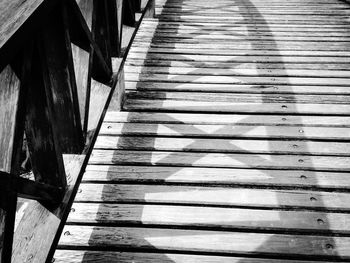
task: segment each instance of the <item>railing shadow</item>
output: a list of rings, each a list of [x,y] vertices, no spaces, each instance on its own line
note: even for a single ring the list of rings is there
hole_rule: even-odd
[[[273,66],[281,70],[286,70],[288,66],[286,66],[280,53],[280,46],[276,41],[273,33],[270,27],[269,22],[254,4],[248,0],[234,0],[230,5],[222,6],[223,9],[233,6],[238,7],[238,11],[234,14],[242,19],[239,23],[246,31],[246,33],[238,34],[236,42],[241,43],[247,57],[256,51],[267,51],[276,53]],[[234,68],[239,68],[245,63],[237,62],[234,56],[227,56],[227,60],[220,62],[192,61],[184,62],[186,68],[193,68],[186,75],[194,76],[191,82],[195,82],[202,76],[198,75],[196,67],[205,67],[212,68],[212,64],[222,65],[222,68],[227,68],[227,73],[234,72]],[[152,237],[152,232],[148,231],[149,236],[145,236],[140,247],[133,252],[141,252],[145,251],[152,252],[157,251],[159,262],[177,262],[158,249],[157,245],[151,242],[152,238],[157,238],[156,234]],[[265,247],[274,247],[280,240],[278,235],[273,235],[253,250],[249,251],[251,255],[256,254],[267,258],[272,255],[266,254],[260,251],[266,251]],[[289,109],[298,113],[297,105],[298,101],[293,96],[293,90],[286,76],[283,87],[284,92],[288,93],[289,105],[294,105]],[[248,67],[252,67],[256,69],[256,77],[263,76],[262,72],[266,69],[270,69],[272,64],[266,60],[253,63],[244,64]],[[139,213],[139,219],[132,224],[130,223],[114,225],[116,227],[128,226],[135,227],[151,227],[141,224],[147,212],[140,208]],[[308,184],[317,185],[317,175],[312,171],[317,169],[311,165],[308,174]],[[142,160],[150,165],[158,165],[154,160],[153,153],[144,151]],[[195,158],[185,160],[191,166],[195,166],[197,161],[204,157],[208,154],[204,152],[196,154]],[[272,100],[265,96],[264,85],[261,85],[261,104],[270,104]],[[224,35],[231,36],[235,35],[235,32],[209,24],[208,27],[222,31],[226,31]],[[199,28],[194,32],[197,34],[207,35],[207,31],[201,29],[198,24],[194,22],[187,24]],[[173,156],[171,154],[158,161],[158,164],[165,163],[171,164],[173,160]],[[164,69],[170,70],[172,65],[171,61],[163,60],[159,62]],[[163,178],[172,177],[186,167],[179,166],[176,171],[168,174],[162,174]],[[283,203],[284,196],[280,194],[276,191],[275,198],[276,205]],[[326,213],[322,214],[323,226],[326,231],[329,227]],[[254,126],[234,127],[233,125],[232,131],[239,128],[248,133]],[[92,232],[90,240],[94,245],[99,232],[96,227],[96,232]],[[155,123],[149,126],[149,131],[156,133],[160,125]],[[278,155],[270,155],[269,163],[274,164],[279,161]],[[180,75],[167,81],[181,84],[182,76]],[[268,147],[273,152],[278,152],[279,148],[276,144],[270,143]],[[192,137],[193,141],[187,148],[192,148],[202,142]],[[127,133],[131,128],[131,124],[125,123],[123,127],[122,133]],[[146,144],[155,146],[155,137],[149,137]],[[286,221],[290,219],[284,216],[282,212],[279,217],[273,220]],[[272,126],[266,126],[267,139],[272,133]],[[104,199],[104,195],[110,195],[110,190],[106,188],[102,193],[101,199]],[[122,137],[119,142],[119,148],[123,149],[125,142]],[[259,219],[253,219],[250,225],[259,225]],[[166,46],[171,49],[176,47],[176,43],[171,44],[170,41]],[[163,182],[155,182],[151,184],[156,186],[166,183],[166,178]],[[234,262],[253,262],[248,257],[247,260],[241,259]],[[302,118],[295,115],[294,119],[298,122],[302,123]],[[129,251],[131,248],[115,248],[119,251]],[[141,204],[148,204],[146,193]],[[333,237],[329,236],[328,244],[334,244]],[[121,154],[117,149],[114,154],[116,159]],[[255,168],[255,163],[245,163],[251,168]],[[87,262],[90,257],[89,252],[86,252],[85,259]],[[155,102],[160,108],[162,105],[162,100]],[[317,200],[319,206],[322,206],[324,200]],[[152,57],[152,53],[147,53],[146,60]],[[261,38],[260,30],[264,30],[264,36]],[[98,217],[98,211],[96,221],[105,222]],[[174,28],[174,32],[179,32],[181,28]],[[142,82],[136,85],[142,90]],[[246,159],[238,159],[239,162],[246,162]],[[111,171],[111,177],[113,179],[115,171]],[[201,11],[205,11],[205,8],[197,7]],[[154,30],[162,30],[159,25]],[[269,174],[269,170],[265,170],[267,177]],[[302,179],[303,171],[301,168],[300,173]],[[294,232],[295,236],[303,233]],[[131,111],[130,118],[132,120],[133,113]],[[274,232],[266,230],[266,234]],[[237,148],[238,151],[244,152],[244,150]],[[240,79],[235,74],[234,79]],[[306,155],[310,149],[305,149]],[[249,231],[254,233],[254,227]],[[169,116],[170,123],[173,117]],[[309,200],[311,207],[313,201]],[[156,193],[150,192],[149,196]],[[288,76],[287,71],[283,75]],[[252,182],[246,182],[249,184],[255,184]],[[270,221],[271,225],[276,221]],[[179,123],[175,118],[174,122]],[[119,260],[121,260],[116,258],[115,263]],[[215,9],[220,11],[220,7]],[[250,47],[250,51],[245,47]],[[281,118],[286,117],[281,114]],[[131,165],[127,162],[126,166]],[[178,1],[179,4],[184,1]],[[236,224],[239,222],[232,222]]]

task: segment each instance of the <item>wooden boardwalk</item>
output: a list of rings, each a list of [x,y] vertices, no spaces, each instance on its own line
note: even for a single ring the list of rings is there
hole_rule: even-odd
[[[128,56],[125,69],[126,97],[123,112],[108,111],[106,117],[55,254],[55,262],[242,262],[278,263],[283,262],[350,261],[350,255],[350,47],[350,4],[334,0],[157,0],[157,19],[146,19],[142,24]]]

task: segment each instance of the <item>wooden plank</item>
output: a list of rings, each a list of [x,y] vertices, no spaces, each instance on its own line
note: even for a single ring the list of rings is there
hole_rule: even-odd
[[[238,103],[249,102],[255,103],[260,102],[268,104],[269,103],[284,103],[307,104],[348,104],[350,99],[345,95],[324,94],[320,95],[306,94],[264,94],[230,93],[222,93],[216,94],[214,89],[209,92],[174,92],[152,91],[129,91],[127,94],[127,99],[142,100],[142,99],[165,100],[190,101],[217,102],[234,102]]]
[[[165,48],[152,48],[132,47],[130,51],[131,52],[139,53],[143,53],[148,52],[148,53],[181,54],[186,55],[184,54],[205,55],[222,55],[235,56],[242,55],[257,56],[261,55],[276,56],[322,56],[324,57],[331,56],[350,57],[350,52],[344,51],[294,51],[272,50],[252,50],[248,51],[244,50],[239,50],[235,51],[229,50],[221,50],[201,49],[197,48],[193,49]],[[293,36],[295,33],[292,33]]]
[[[142,110],[155,111],[159,110],[163,111],[186,112],[196,112],[227,113],[250,113],[259,114],[263,113],[282,114],[308,114],[331,115],[348,115],[350,111],[350,105],[345,105],[339,104],[335,105],[331,104],[312,104],[278,103],[264,103],[263,101],[254,103],[242,102],[240,103],[199,101],[158,100],[136,99],[128,99],[124,105],[124,109],[132,111],[133,110]],[[327,112],[323,111],[327,108]]]
[[[153,249],[162,250],[198,252],[234,254],[267,255],[282,256],[287,254],[291,257],[302,257],[311,256],[328,258],[349,259],[349,246],[350,238],[346,237],[303,236],[294,235],[264,234],[229,232],[219,232],[187,230],[140,228],[130,228],[78,226],[66,226],[64,231],[71,234],[62,236],[60,243],[60,248],[66,248],[77,247],[82,248],[111,247],[111,246],[123,248]]]
[[[241,185],[259,187],[270,187],[301,188],[308,189],[312,188],[325,189],[336,189],[338,190],[350,188],[348,173],[321,172],[309,171],[287,170],[271,170],[212,168],[184,167],[162,166],[134,166],[130,165],[126,166],[120,165],[116,166],[112,165],[88,165],[83,178],[83,182],[103,183],[129,183],[162,184],[176,184],[199,185],[211,185],[234,186]]]
[[[21,105],[18,105],[19,101],[20,87],[19,79],[18,78],[10,67],[11,66],[7,66],[0,74],[0,116],[0,150],[0,170],[3,171],[11,172],[11,163],[15,149],[13,148],[16,124],[16,117],[18,109]]]
[[[269,39],[258,41],[248,41],[230,42],[224,42],[216,43],[204,41],[199,42],[198,40],[196,43],[196,47],[211,50],[215,50],[218,48],[224,48],[233,52],[240,50],[246,50],[247,54],[251,50],[294,50],[300,50],[305,51],[309,50],[330,51],[349,51],[349,47],[344,43],[315,41],[306,42],[302,41],[297,41],[293,42],[289,41],[273,41]],[[179,42],[175,43],[167,42],[162,40],[160,41],[155,39],[151,41],[152,40],[148,40],[140,39],[134,41],[133,46],[147,47],[151,46],[154,47],[175,48],[192,49],[194,45],[189,42],[185,42],[183,43]]]
[[[97,184],[90,183],[86,184],[81,184],[75,200],[77,202],[136,203],[166,204],[171,205],[177,204],[207,206],[232,207],[274,208],[295,209],[323,210],[341,212],[348,212],[350,208],[349,201],[350,197],[349,193],[325,192],[318,191],[292,190],[254,189],[249,188],[227,187],[205,187],[178,185],[148,185],[126,184]]]
[[[199,69],[205,68],[218,70],[220,71],[234,69],[259,69],[263,70],[266,69],[270,70],[274,69],[283,70],[290,69],[303,70],[341,70],[345,71],[350,69],[350,64],[344,63],[340,63],[328,64],[324,63],[320,64],[306,63],[299,64],[290,62],[291,63],[285,63],[275,62],[271,63],[259,62],[244,62],[240,63],[230,62],[225,62],[221,63],[215,62],[198,62],[194,61],[190,62],[182,61],[172,61],[168,60],[160,61],[155,59],[153,60],[148,60],[128,59],[126,65],[133,66],[145,66],[168,67],[166,68],[177,67],[189,68],[193,69],[192,74],[196,72],[194,69]]]
[[[278,155],[241,153],[202,153],[192,152],[150,151],[112,150],[94,150],[90,158],[90,164],[118,164],[145,165],[163,165],[167,166],[171,165],[178,166],[209,167],[238,168],[271,169],[290,169],[320,171],[350,171],[349,157],[318,156],[300,155]]]
[[[86,262],[94,262],[98,263],[109,262],[113,263],[120,262],[125,263],[129,262],[142,263],[183,263],[187,262],[198,263],[238,263],[240,262],[253,263],[315,263],[320,261],[305,261],[282,259],[271,259],[239,257],[232,257],[234,256],[226,257],[222,256],[200,255],[175,254],[165,253],[166,252],[158,253],[123,252],[101,251],[86,251],[57,249],[55,255],[55,262],[60,263],[69,262],[73,263]],[[322,262],[329,263],[327,260]]]
[[[322,28],[326,29],[333,28],[337,29],[342,28],[349,28],[350,25],[345,24],[341,25],[333,24],[331,23],[323,25],[324,24],[313,24],[307,23],[303,24],[283,23],[272,23],[268,24],[265,22],[257,21],[253,21],[249,20],[244,23],[233,24],[231,23],[217,21],[217,23],[213,24],[206,21],[194,21],[190,23],[186,22],[176,21],[162,21],[159,19],[148,19],[146,18],[143,22],[143,24],[159,25],[172,26],[198,26],[202,28],[215,27],[225,28],[230,27],[228,28],[237,27],[260,27],[262,26],[266,28],[284,27],[285,28]]]
[[[277,25],[255,24],[255,25],[247,23],[246,25],[234,25],[222,24],[219,28],[215,25],[208,25],[204,27],[200,25],[200,23],[187,24],[183,23],[167,23],[157,22],[157,20],[151,21],[145,21],[140,27],[140,30],[150,31],[154,30],[177,31],[177,30],[182,31],[188,30],[189,31],[204,32],[209,33],[218,31],[225,32],[234,32],[239,31],[248,33],[251,32],[257,33],[260,32],[304,32],[317,33],[334,32],[347,34],[348,30],[347,26],[341,27],[330,26],[330,25],[321,27],[316,25],[300,25],[295,27],[291,27],[287,25]]]
[[[225,94],[232,93],[237,94],[237,93],[260,94],[320,94],[324,96],[331,94],[336,94],[345,95],[343,98],[346,99],[346,95],[350,94],[350,89],[346,86],[325,86],[287,85],[283,85],[245,84],[222,84],[190,83],[152,82],[133,82],[127,81],[125,84],[126,90],[133,91],[158,91],[195,92],[199,93],[204,92],[227,93]],[[200,78],[201,74],[197,77]]]
[[[199,61],[212,62],[214,61],[223,63],[228,62],[246,62],[283,63],[281,62],[290,63],[344,63],[348,63],[348,58],[344,57],[326,57],[304,56],[271,56],[273,57],[265,56],[250,56],[249,53],[245,55],[239,56],[221,56],[217,55],[213,56],[207,55],[188,55],[188,56],[177,54],[172,55],[170,54],[166,55],[162,54],[142,54],[130,53],[128,58],[139,59],[151,59],[164,60],[187,61]]]
[[[243,76],[238,74],[231,76],[207,76],[209,75],[201,76],[188,74],[184,75],[177,74],[139,73],[131,73],[129,72],[125,74],[125,79],[128,81],[158,82],[192,83],[217,84],[236,84],[259,85],[315,85],[326,86],[330,85],[341,86],[348,86],[349,78],[334,78],[302,77],[292,77],[266,76]]]
[[[236,140],[217,139],[209,138],[211,139],[170,138],[152,137],[102,136],[98,136],[94,149],[122,150],[143,150],[148,151],[153,150],[162,151],[199,152],[240,153],[256,153],[287,154],[298,154],[316,155],[339,156],[350,156],[350,143],[341,142],[321,142],[299,141],[264,140]]]
[[[269,231],[276,231],[304,233],[312,233],[313,231],[324,234],[330,233],[349,234],[350,214],[301,211],[284,211],[234,208],[197,207],[187,206],[151,205],[115,204],[103,204],[75,203],[72,207],[73,211],[69,216],[67,220],[67,224],[82,224],[86,225],[90,224],[129,225],[140,225],[165,226],[169,228],[174,226],[181,227],[203,228],[215,230],[235,230],[239,229],[244,230],[256,231],[257,223],[258,222],[260,230]]]
[[[101,128],[100,135],[122,135],[161,136],[184,137],[221,138],[258,138],[281,139],[309,139],[315,140],[319,139],[323,140],[338,141],[348,140],[350,131],[349,128],[327,127],[313,127],[295,126],[291,127],[281,126],[259,126],[226,124],[220,125],[211,125],[197,124],[193,125],[189,124],[179,124],[125,123],[103,123]],[[255,115],[252,120],[256,119]]]
[[[307,77],[334,78],[350,78],[350,73],[346,71],[340,71],[332,70],[334,71],[324,70],[302,70],[280,69],[257,69],[259,68],[251,69],[223,69],[217,68],[214,73],[213,70],[209,68],[191,68],[173,67],[169,68],[163,67],[156,67],[134,66],[125,66],[125,72],[130,73],[155,74],[187,75],[225,76],[272,76]]]
[[[323,116],[308,116],[302,115],[298,116],[288,115],[249,115],[227,114],[223,115],[217,114],[183,113],[171,113],[149,112],[127,112],[125,111],[121,112],[108,110],[104,120],[106,124],[118,122],[124,123],[128,122],[135,123],[176,124],[220,124],[239,125],[270,126],[281,126],[326,127],[350,127],[350,117],[342,116],[343,117]]]
[[[178,32],[170,33],[162,30],[153,32],[152,36],[159,39],[164,38],[170,39],[175,38],[178,40],[185,39],[214,39],[214,41],[227,40],[244,40],[257,39],[265,37],[268,39],[273,37],[274,38],[283,40],[284,39],[294,38],[297,40],[314,41],[320,38],[324,40],[331,41],[336,41],[345,42],[349,41],[349,36],[346,34],[337,34],[335,35],[331,34],[327,35],[323,34],[310,34],[309,36],[306,34],[298,34],[294,32],[293,34],[289,33],[285,34],[278,34],[274,32],[272,34],[271,32],[264,34],[260,33],[260,34],[250,32],[249,34],[240,34],[239,32],[235,34],[230,34],[217,32],[216,34],[194,33],[184,33]],[[141,31],[138,35],[139,38],[146,37],[144,38],[149,38],[150,36],[149,32],[143,32]]]

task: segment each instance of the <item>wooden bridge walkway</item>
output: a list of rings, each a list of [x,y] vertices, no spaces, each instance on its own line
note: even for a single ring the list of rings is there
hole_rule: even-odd
[[[131,49],[125,66],[126,98],[122,112],[110,110],[107,114],[55,254],[55,262],[269,262],[283,262],[350,261],[350,103],[350,4],[335,0],[157,0],[157,19],[144,19]]]

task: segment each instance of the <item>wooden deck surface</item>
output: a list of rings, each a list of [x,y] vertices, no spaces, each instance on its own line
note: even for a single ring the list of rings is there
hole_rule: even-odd
[[[125,67],[126,97],[123,112],[108,111],[106,117],[55,254],[55,262],[208,262],[265,263],[349,262],[350,258],[350,41],[350,4],[336,0],[157,0],[157,18],[144,20],[131,48]]]

